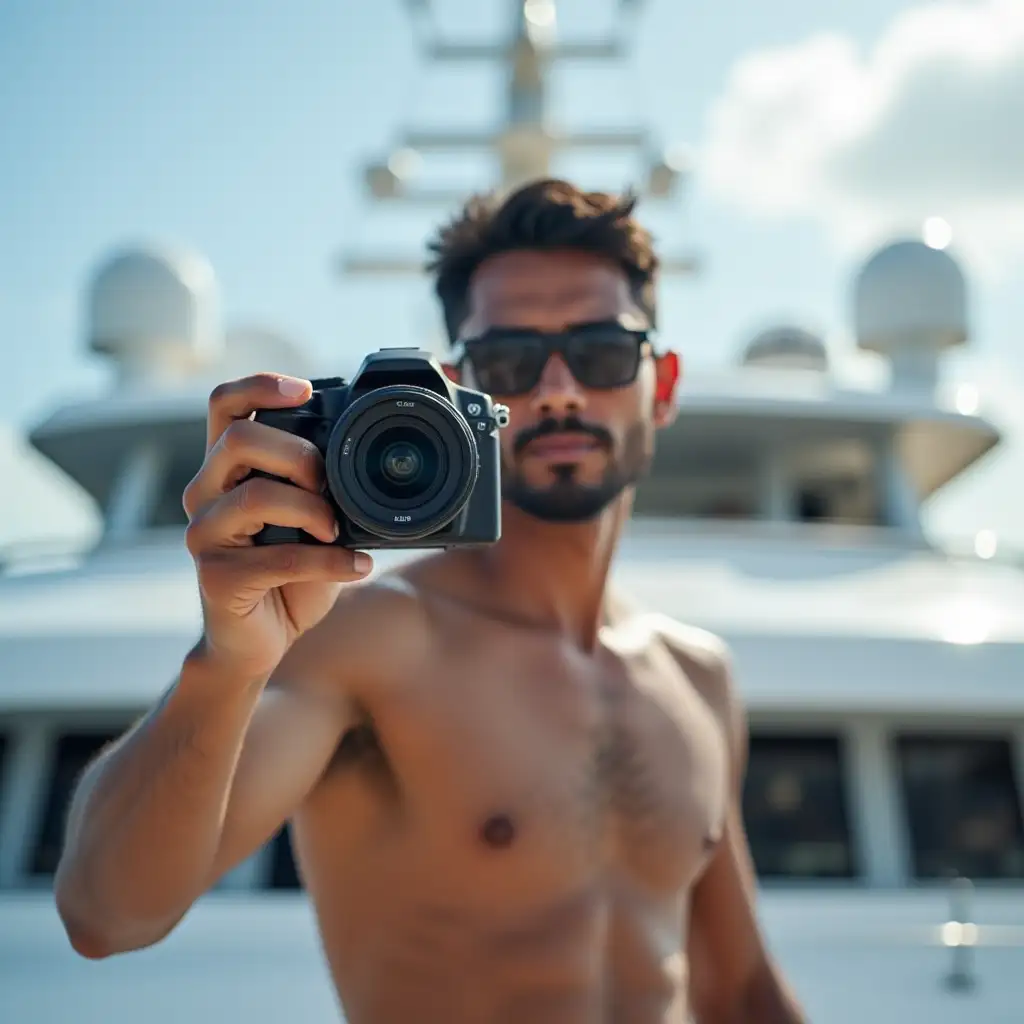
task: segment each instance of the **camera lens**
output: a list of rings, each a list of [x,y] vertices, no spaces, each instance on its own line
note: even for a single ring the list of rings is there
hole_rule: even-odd
[[[436,445],[424,432],[408,425],[385,429],[368,444],[365,460],[367,474],[374,487],[389,498],[413,498],[421,495],[437,477],[441,461]]]
[[[478,471],[477,445],[468,423],[451,402],[429,390],[415,386],[387,385],[360,396],[345,410],[332,431],[325,458],[330,494],[347,517],[359,528],[383,540],[403,543],[435,533],[454,519],[469,501]]]
[[[391,446],[385,454],[383,460],[383,468],[385,473],[394,483],[406,483],[418,473],[421,462],[419,454],[415,449],[406,444],[397,444]]]

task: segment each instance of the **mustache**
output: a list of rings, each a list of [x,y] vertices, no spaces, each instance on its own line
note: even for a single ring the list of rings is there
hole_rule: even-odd
[[[605,451],[611,450],[614,442],[611,433],[599,425],[586,423],[575,417],[560,420],[552,418],[546,419],[531,427],[525,428],[516,435],[513,445],[514,455],[520,455],[527,445],[540,438],[558,434],[569,433],[589,436]]]

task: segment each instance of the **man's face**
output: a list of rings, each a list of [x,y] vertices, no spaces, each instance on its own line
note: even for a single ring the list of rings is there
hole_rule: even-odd
[[[631,298],[626,277],[612,261],[581,251],[515,251],[490,258],[475,272],[470,291],[470,311],[459,338],[471,342],[459,378],[467,386],[486,391],[510,409],[511,426],[502,432],[503,496],[525,512],[545,521],[570,523],[590,520],[647,471],[652,457],[655,430],[672,420],[679,363],[672,352],[654,358],[649,344],[615,323],[643,329],[649,324]],[[563,351],[549,351],[549,334]]]

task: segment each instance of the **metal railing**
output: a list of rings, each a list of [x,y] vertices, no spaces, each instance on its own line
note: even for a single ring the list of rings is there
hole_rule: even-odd
[[[632,521],[638,535],[652,529],[676,529],[684,533],[726,530],[733,534],[768,540],[799,536],[805,539],[818,537],[822,540],[843,538],[854,545],[897,547],[929,552],[955,562],[987,562],[1024,569],[1024,550],[999,544],[991,538],[988,531],[981,531],[972,538],[932,538],[909,535],[904,531],[890,528],[823,523],[779,522],[764,520],[725,520],[637,516]],[[101,538],[57,538],[37,538],[0,545],[0,576],[45,571],[50,568],[65,568],[83,561],[101,544]],[[140,541],[165,538],[172,528],[161,528],[136,535]]]

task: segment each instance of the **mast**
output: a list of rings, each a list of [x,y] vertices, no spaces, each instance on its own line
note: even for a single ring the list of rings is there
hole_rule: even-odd
[[[121,384],[101,399],[59,409],[31,432],[32,445],[81,484],[103,511],[105,540],[130,541],[165,521],[180,525],[180,491],[193,473],[204,441],[205,395],[201,380],[240,375],[257,362],[303,373],[301,356],[287,341],[259,332],[226,331],[220,320],[219,292],[212,270],[199,254],[137,245],[111,255],[94,276],[89,293],[89,348],[113,361]],[[642,8],[642,0],[617,0],[617,26],[607,40],[582,42],[558,39],[555,0],[497,0],[509,7],[510,23],[504,38],[490,42],[451,42],[439,33],[430,0],[404,0],[426,67],[481,64],[503,75],[504,99],[499,124],[484,132],[454,126],[433,130],[411,126],[400,132],[393,151],[364,169],[364,184],[372,204],[456,206],[466,198],[463,189],[418,186],[415,169],[424,156],[491,155],[498,169],[497,188],[508,191],[531,179],[552,175],[559,155],[568,152],[633,154],[642,168],[639,194],[652,199],[672,199],[686,175],[681,159],[661,152],[646,125],[564,131],[553,124],[550,99],[552,69],[568,63],[619,67],[630,54],[629,25]],[[423,273],[423,258],[416,252],[374,253],[351,251],[339,259],[342,273],[402,278]],[[661,261],[663,274],[691,274],[697,267],[693,256],[669,256]]]
[[[662,151],[643,122],[624,128],[560,131],[551,121],[549,96],[552,68],[581,61],[608,66],[622,65],[630,51],[629,27],[643,5],[642,0],[617,0],[617,28],[607,40],[592,42],[558,40],[556,0],[511,0],[512,24],[507,38],[493,42],[449,42],[440,36],[429,0],[404,0],[404,5],[414,24],[421,53],[427,66],[482,64],[496,67],[505,78],[503,120],[491,130],[477,131],[453,127],[429,130],[407,127],[390,153],[364,168],[364,186],[371,204],[434,205],[452,207],[465,200],[464,190],[446,187],[428,188],[416,184],[416,171],[424,156],[493,153],[500,171],[495,187],[506,192],[528,181],[553,175],[554,160],[563,152],[634,153],[644,168],[644,180],[635,190],[649,199],[674,198],[688,173],[680,154]],[[337,267],[342,274],[390,277],[422,274],[423,258],[411,252],[379,253],[351,250],[340,255]],[[662,273],[674,276],[690,275],[699,268],[693,254],[668,255],[662,259]]]

